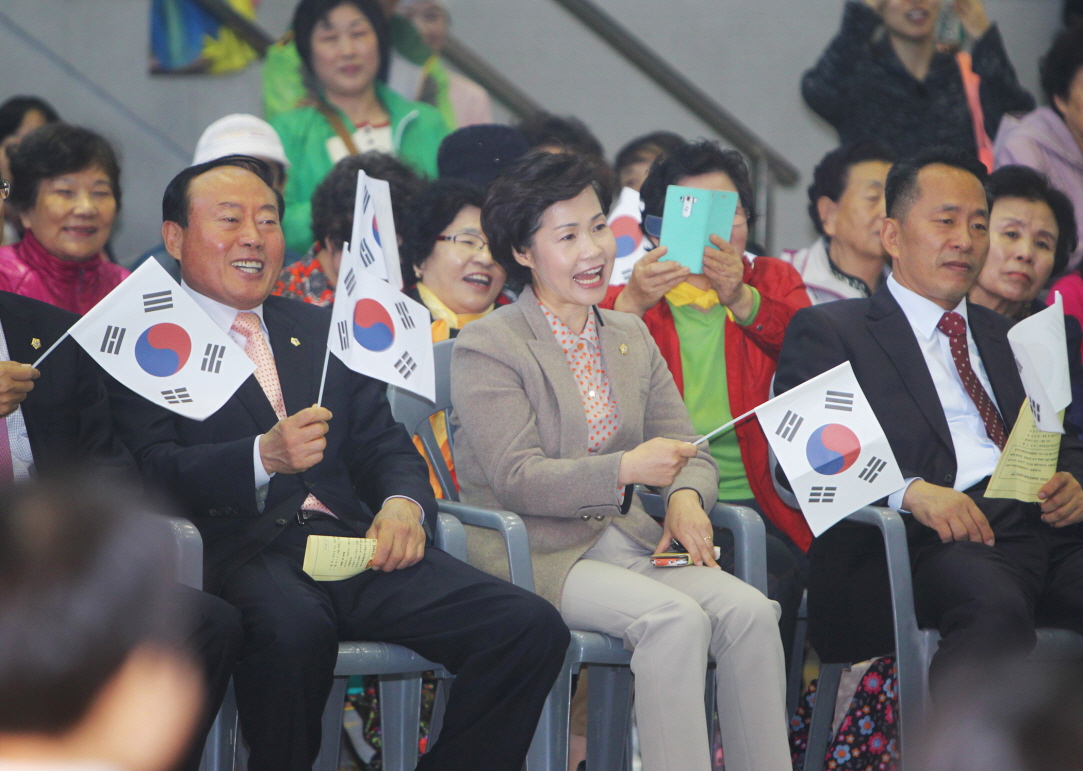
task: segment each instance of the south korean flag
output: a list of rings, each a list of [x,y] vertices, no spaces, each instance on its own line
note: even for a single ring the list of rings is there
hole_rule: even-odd
[[[217,411],[255,370],[253,362],[168,274],[156,260],[149,259],[67,331],[103,369],[133,391],[151,401],[186,417],[202,421]]]
[[[344,245],[344,254],[349,254],[357,260],[363,268],[401,290],[403,286],[391,200],[389,183],[366,175],[365,171],[359,171],[355,195],[354,214],[350,241]]]
[[[355,255],[344,253],[340,270],[341,281],[336,291],[331,327],[327,344],[330,351],[352,370],[418,394],[430,401],[435,401],[435,380],[429,314],[424,306],[408,297],[360,265]]]
[[[787,477],[813,534],[818,537],[831,526],[862,507],[889,495],[903,486],[903,478],[885,435],[862,391],[848,361],[761,405],[755,410],[759,423]]]

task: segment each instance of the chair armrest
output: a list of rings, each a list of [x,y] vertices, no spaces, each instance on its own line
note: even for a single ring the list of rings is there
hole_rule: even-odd
[[[467,545],[466,534],[462,524],[456,517],[446,513],[439,513],[437,519],[437,527],[434,536],[434,546],[462,561],[467,561]]]
[[[203,548],[201,536],[197,528],[187,519],[164,516],[162,518],[175,540],[176,570],[176,577],[178,582],[196,589],[202,589],[203,575]]]
[[[526,528],[519,516],[510,512],[480,508],[454,501],[440,500],[438,503],[440,512],[451,515],[464,524],[495,530],[501,533],[507,549],[512,583],[531,592],[535,592],[532,564]]]
[[[735,576],[767,595],[768,589],[766,558],[766,531],[764,523],[758,513],[747,507],[716,503],[709,513],[712,524],[716,527],[730,530],[734,538]]]
[[[924,727],[928,695],[924,636],[917,623],[914,602],[912,576],[905,522],[899,512],[889,508],[868,506],[850,515],[848,520],[876,527],[880,530],[884,540],[892,599],[898,688],[900,737],[904,735],[913,736]]]

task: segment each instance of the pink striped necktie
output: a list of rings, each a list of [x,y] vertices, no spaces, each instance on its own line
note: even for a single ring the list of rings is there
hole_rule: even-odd
[[[245,354],[258,366],[255,375],[257,380],[268,399],[278,419],[283,421],[287,416],[282,391],[273,356],[262,332],[260,318],[256,313],[249,311],[238,312],[231,329],[246,337]],[[301,510],[318,512],[335,517],[333,513],[310,492],[301,506]]]
[[[6,486],[14,481],[14,469],[7,424],[7,418],[4,417],[0,419],[0,487]]]

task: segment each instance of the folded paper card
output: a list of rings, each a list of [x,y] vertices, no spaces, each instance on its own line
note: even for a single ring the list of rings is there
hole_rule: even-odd
[[[987,498],[1007,498],[1033,503],[1039,502],[1038,492],[1056,472],[1062,435],[1055,432],[1041,430],[1036,424],[1028,398],[1023,404],[999,461],[983,496]],[[1063,410],[1057,417],[1058,423],[1063,417]]]
[[[728,241],[730,237],[739,197],[737,193],[717,191],[670,185],[667,189],[660,240],[660,244],[668,248],[667,260],[674,260],[686,266],[694,273],[702,273],[704,247],[711,246],[710,235],[717,235]]]
[[[303,565],[303,571],[317,581],[337,581],[352,577],[368,569],[377,547],[377,539],[308,535]]]

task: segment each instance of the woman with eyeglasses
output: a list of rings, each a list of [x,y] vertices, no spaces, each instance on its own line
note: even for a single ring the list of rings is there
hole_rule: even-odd
[[[463,325],[492,311],[504,287],[506,275],[504,269],[494,261],[481,226],[481,207],[485,194],[480,188],[462,180],[446,179],[433,182],[415,198],[405,218],[401,256],[405,283],[417,282],[406,292],[426,306],[432,317],[432,337],[434,343],[456,336]]]

